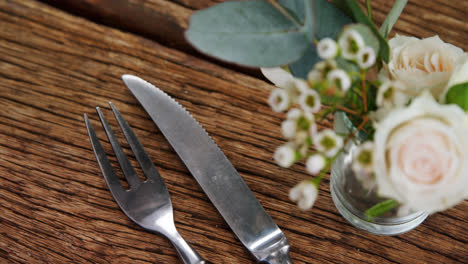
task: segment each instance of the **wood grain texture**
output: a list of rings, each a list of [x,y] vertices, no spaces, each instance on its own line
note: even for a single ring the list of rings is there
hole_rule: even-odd
[[[167,46],[185,51],[198,56],[204,56],[194,51],[184,38],[183,32],[188,26],[188,20],[191,14],[197,10],[209,7],[224,1],[220,0],[121,0],[41,0],[71,12],[88,18],[99,23],[129,31],[152,39]],[[468,1],[464,0],[451,1],[443,0],[430,1],[422,0],[409,0],[390,37],[396,34],[409,35],[421,38],[438,35],[443,39],[468,51]],[[394,1],[384,0],[371,0],[375,20],[378,25],[382,24]],[[364,6],[365,0],[359,2]],[[251,71],[246,72],[252,74],[258,74]]]
[[[32,0],[0,1],[0,103],[1,107],[0,118],[0,263],[180,263],[175,251],[167,240],[158,235],[145,232],[126,217],[113,200],[98,168],[86,132],[82,115],[88,113],[101,141],[108,142],[93,107],[101,106],[113,127],[117,124],[111,117],[107,102],[112,100],[133,128],[167,184],[174,205],[176,225],[184,238],[206,259],[213,263],[254,263],[253,259],[238,241],[147,115],[120,80],[123,73],[135,74],[153,83],[174,97],[194,115],[218,143],[249,186],[289,239],[294,263],[468,263],[468,236],[466,232],[468,201],[442,213],[431,216],[414,231],[394,237],[381,237],[368,234],[350,226],[339,214],[331,201],[327,178],[321,187],[320,196],[313,210],[301,213],[287,197],[288,189],[307,176],[301,164],[283,170],[274,164],[271,157],[274,149],[285,141],[280,137],[279,126],[283,116],[272,112],[265,102],[272,87],[265,82],[216,65],[133,34],[97,24]],[[466,25],[442,19],[448,27],[445,40],[455,43],[466,49]],[[412,22],[409,16],[396,26],[403,29],[408,22],[408,34],[428,34],[415,31],[427,27],[424,16]],[[450,17],[464,19],[467,11],[459,12],[453,3],[432,2]],[[118,138],[131,158],[131,152],[119,132]],[[116,168],[109,144],[104,145]],[[330,121],[326,120],[320,125],[330,127]],[[190,2],[181,0],[187,10]],[[383,2],[375,8],[386,8]],[[439,10],[433,6],[428,10]]]

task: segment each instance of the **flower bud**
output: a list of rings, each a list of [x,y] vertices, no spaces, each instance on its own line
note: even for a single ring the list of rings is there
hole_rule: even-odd
[[[321,106],[321,103],[319,94],[314,90],[309,89],[301,94],[298,99],[298,102],[302,109],[307,112],[316,113],[320,110]]]
[[[317,45],[317,52],[320,58],[325,59],[332,59],[336,57],[338,53],[338,46],[336,42],[330,38],[325,38],[320,41]]]
[[[343,93],[345,93],[351,86],[351,80],[350,78],[344,70],[338,69],[336,69],[329,72],[327,77],[328,81],[337,87],[340,88]]]
[[[307,159],[306,163],[306,167],[307,171],[313,175],[315,175],[319,174],[321,170],[325,167],[326,163],[326,160],[324,156],[320,154],[314,154]]]
[[[405,89],[401,82],[397,81],[385,81],[379,88],[377,94],[376,102],[377,106],[387,108],[397,107],[401,107],[407,104],[409,100],[409,96],[404,93]]]
[[[340,36],[338,41],[341,51],[342,56],[346,59],[351,60],[355,60],[357,57],[357,55],[362,48],[364,48],[365,43],[361,35],[356,31],[352,29],[349,29],[344,31],[342,35]]]
[[[330,157],[330,158],[334,156],[339,152],[343,145],[343,138],[337,135],[336,134],[333,130],[329,129],[325,129],[319,132],[318,132],[314,138],[314,144],[317,150],[323,153],[326,157]]]
[[[330,71],[331,71],[337,68],[337,64],[335,60],[327,60],[319,62],[314,66],[314,68],[308,74],[307,78],[309,83],[320,82],[326,79],[326,77]]]
[[[269,97],[268,102],[272,109],[276,112],[281,112],[286,110],[290,105],[290,98],[288,92],[283,89],[277,88],[272,91],[272,92]]]
[[[358,147],[354,155],[353,156],[354,160],[353,163],[352,168],[356,174],[365,173],[369,174],[373,172],[373,150],[374,146],[372,141],[368,141],[358,146]]]
[[[291,145],[287,144],[282,146],[281,146],[275,151],[274,155],[274,159],[277,163],[279,166],[284,167],[286,168],[291,166],[296,160],[296,151]]]
[[[374,65],[376,61],[376,55],[374,49],[370,47],[366,47],[362,49],[361,49],[357,55],[357,60],[358,64],[361,69],[367,69]]]
[[[318,195],[318,188],[313,182],[309,180],[305,180],[298,184],[293,188],[291,189],[289,193],[289,197],[292,201],[296,202],[300,210],[307,210],[311,208],[315,202],[316,199]]]
[[[282,133],[285,138],[291,139],[295,137],[296,136],[297,128],[297,122],[294,120],[289,119],[282,122],[281,127]]]

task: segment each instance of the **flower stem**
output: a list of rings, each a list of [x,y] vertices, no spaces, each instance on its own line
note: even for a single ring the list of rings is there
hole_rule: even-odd
[[[356,115],[356,116],[360,114],[360,113],[354,110],[347,108],[343,106],[336,106],[335,108],[338,110],[345,112],[352,115]]]
[[[361,118],[363,118],[361,123],[358,126],[354,132],[349,135],[344,144],[345,146],[349,141],[350,140],[355,137],[357,133],[361,130],[363,130],[364,125],[369,121],[369,117],[366,115]]]
[[[362,77],[361,75],[362,81],[362,96],[364,108],[364,112],[367,113],[368,108],[367,101],[367,94],[366,77],[366,72],[364,69],[362,72]]]
[[[396,200],[392,199],[388,199],[373,206],[365,211],[365,214],[369,221],[376,217],[380,216],[393,209],[397,207],[399,204]]]

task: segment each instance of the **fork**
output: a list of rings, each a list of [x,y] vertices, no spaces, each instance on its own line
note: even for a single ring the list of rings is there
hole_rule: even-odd
[[[173,217],[173,209],[169,193],[164,182],[153,163],[146,152],[131,128],[113,104],[108,102],[130,146],[146,177],[145,181],[141,181],[121,147],[99,107],[96,108],[99,117],[119,163],[125,177],[129,185],[129,189],[125,190],[121,184],[111,165],[101,144],[86,114],[84,114],[84,118],[91,143],[98,163],[110,191],[112,195],[123,212],[134,222],[146,230],[160,233],[170,240],[179,254],[184,263],[189,264],[204,264],[205,262],[200,256],[181,236],[176,229]]]

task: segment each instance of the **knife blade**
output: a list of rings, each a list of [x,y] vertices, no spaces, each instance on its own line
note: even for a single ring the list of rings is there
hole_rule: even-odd
[[[265,262],[273,264],[288,264],[292,262],[289,256],[289,243],[283,233],[264,209],[233,166],[210,136],[185,108],[160,89],[140,78],[132,75],[123,75],[122,78],[124,82],[146,111],[200,185],[210,200],[220,213],[237,237],[259,262]]]

